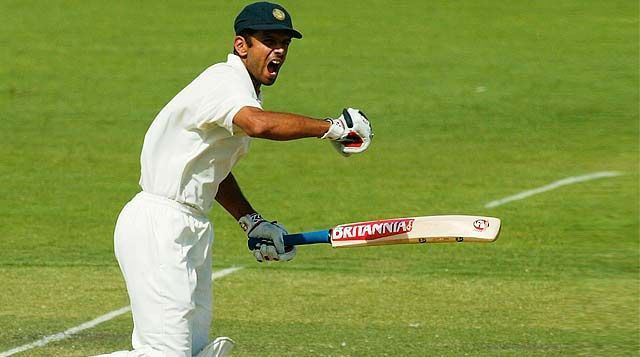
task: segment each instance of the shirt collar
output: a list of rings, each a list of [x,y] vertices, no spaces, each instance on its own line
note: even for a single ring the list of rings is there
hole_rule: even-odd
[[[253,87],[253,83],[250,76],[248,71],[244,65],[240,57],[232,53],[228,55],[227,62],[233,69],[239,73],[241,73],[243,77],[245,77],[252,89]],[[262,95],[261,91],[257,93],[257,99],[262,100]]]

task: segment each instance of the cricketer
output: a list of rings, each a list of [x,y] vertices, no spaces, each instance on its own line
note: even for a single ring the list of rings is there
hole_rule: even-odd
[[[369,122],[361,111],[352,108],[344,109],[339,117],[334,119],[316,119],[301,115],[266,111],[262,109],[262,87],[274,84],[285,62],[292,39],[302,39],[302,34],[294,28],[289,12],[279,5],[266,2],[258,2],[246,6],[237,16],[234,23],[233,53],[228,55],[227,61],[207,68],[165,105],[152,122],[144,138],[141,156],[140,192],[125,205],[117,220],[114,236],[115,254],[125,280],[133,315],[132,351],[113,352],[110,356],[226,356],[235,343],[229,338],[222,336],[209,343],[208,336],[212,319],[212,288],[211,283],[213,228],[208,215],[216,201],[238,221],[248,238],[260,238],[261,242],[250,251],[258,261],[289,261],[296,255],[296,247],[284,245],[283,236],[287,231],[283,226],[263,218],[244,196],[232,172],[234,166],[248,151],[251,138],[286,140],[305,138],[327,139],[345,156],[363,152],[369,147],[373,133]]]

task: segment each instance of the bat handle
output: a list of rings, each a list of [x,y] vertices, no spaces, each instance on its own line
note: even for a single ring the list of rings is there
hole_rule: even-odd
[[[285,245],[302,245],[324,243],[330,243],[330,230],[322,230],[320,231],[306,232],[293,234],[289,234],[284,236],[284,241]],[[261,242],[261,239],[255,238],[249,238],[247,243],[250,250],[255,249],[256,245]]]

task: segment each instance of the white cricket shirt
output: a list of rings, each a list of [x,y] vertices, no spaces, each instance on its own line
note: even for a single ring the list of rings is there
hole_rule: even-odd
[[[230,173],[232,168],[241,157],[248,152],[250,138],[238,127],[232,124],[235,114],[243,107],[247,106],[261,108],[261,98],[256,94],[250,77],[240,58],[230,53],[226,62],[216,64],[208,68],[180,92],[161,110],[152,123],[145,136],[141,157],[141,170],[140,187],[146,192],[171,199],[197,208],[206,214],[211,210],[220,182]]]

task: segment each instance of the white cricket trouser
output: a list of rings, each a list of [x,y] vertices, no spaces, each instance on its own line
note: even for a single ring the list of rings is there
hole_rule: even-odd
[[[132,337],[133,352],[129,355],[156,356],[194,356],[207,345],[212,313],[211,254],[213,239],[213,229],[210,220],[197,210],[172,200],[147,193],[141,191],[123,209],[117,221],[114,237],[115,253],[124,277],[130,300],[134,326]]]

